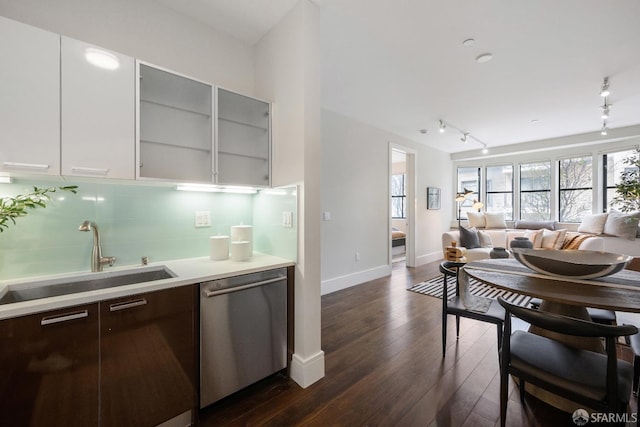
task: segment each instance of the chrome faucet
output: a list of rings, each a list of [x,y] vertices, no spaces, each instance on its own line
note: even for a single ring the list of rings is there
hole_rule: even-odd
[[[103,266],[107,263],[110,267],[115,263],[116,257],[102,257],[102,251],[100,241],[100,237],[98,228],[97,224],[91,221],[86,220],[79,226],[79,231],[93,231],[93,246],[91,258],[91,272],[99,272],[103,270]]]

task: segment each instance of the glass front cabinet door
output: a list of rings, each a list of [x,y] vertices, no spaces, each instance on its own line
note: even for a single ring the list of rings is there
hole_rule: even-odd
[[[266,187],[270,185],[271,127],[271,107],[269,103],[229,91],[221,88],[217,88],[217,165],[216,184],[256,186]]]
[[[139,117],[138,132],[138,178],[152,178],[156,179],[211,183],[213,179],[212,156],[213,149],[212,126],[212,86],[156,67],[138,62],[139,91],[138,98]]]

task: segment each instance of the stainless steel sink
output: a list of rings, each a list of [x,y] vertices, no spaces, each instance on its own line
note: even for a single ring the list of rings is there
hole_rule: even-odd
[[[0,299],[0,305],[44,298],[90,291],[159,280],[176,277],[176,274],[164,266],[154,266],[111,272],[90,274],[65,278],[46,280],[12,286],[9,286],[9,290]]]

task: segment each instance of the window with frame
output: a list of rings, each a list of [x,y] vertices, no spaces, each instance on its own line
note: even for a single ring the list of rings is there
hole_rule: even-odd
[[[485,212],[503,212],[506,220],[513,220],[513,165],[505,165],[503,166],[494,166],[486,167],[486,176],[485,181],[486,195]]]
[[[604,189],[603,193],[604,197],[603,210],[605,212],[610,208],[622,210],[622,204],[617,204],[613,203],[613,199],[616,195],[616,185],[621,183],[621,177],[623,173],[630,173],[639,174],[637,168],[625,163],[624,160],[630,158],[635,158],[637,154],[635,150],[623,151],[605,154],[603,157],[603,185]]]
[[[406,174],[394,174],[391,178],[391,194],[392,218],[397,219],[401,219],[406,218]]]
[[[551,219],[551,161],[546,162],[524,163],[520,165],[520,219],[530,221],[543,221]]]
[[[592,156],[577,157],[558,160],[559,188],[558,199],[559,221],[564,222],[580,222],[584,216],[592,213],[593,199],[593,170],[592,166],[593,158]]]
[[[467,219],[466,212],[475,210],[472,207],[474,203],[474,200],[479,201],[480,199],[479,195],[480,189],[480,167],[461,167],[457,169],[457,184],[458,192],[461,193],[466,190],[464,189],[472,191],[462,203],[461,201],[458,207],[459,217],[455,219]]]

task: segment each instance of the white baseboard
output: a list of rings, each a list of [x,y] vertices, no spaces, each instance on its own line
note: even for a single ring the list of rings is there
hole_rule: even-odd
[[[427,254],[421,255],[416,257],[416,266],[424,265],[425,264],[443,259],[443,254],[441,250],[439,251],[434,252]]]
[[[324,377],[325,373],[324,354],[323,350],[310,357],[305,359],[301,358],[298,354],[293,354],[290,369],[290,377],[299,385],[304,388],[309,386]]]
[[[326,280],[321,282],[321,295],[327,294],[351,287],[368,281],[387,276],[391,274],[391,265],[384,265],[378,267],[353,273],[346,275]]]

